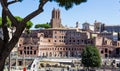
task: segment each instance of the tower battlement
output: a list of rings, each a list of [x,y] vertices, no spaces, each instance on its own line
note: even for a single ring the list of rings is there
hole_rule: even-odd
[[[51,23],[49,24],[51,24],[51,28],[63,28],[62,24],[61,24],[60,11],[59,9],[55,9],[55,7],[52,11]]]

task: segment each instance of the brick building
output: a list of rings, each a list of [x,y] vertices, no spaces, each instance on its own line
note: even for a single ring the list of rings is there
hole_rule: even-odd
[[[40,56],[53,57],[80,57],[82,49],[84,48],[84,44],[86,43],[86,40],[84,39],[88,38],[86,32],[81,32],[80,29],[75,28],[73,29],[69,29],[61,28],[57,29],[51,28],[52,29],[43,30],[39,31],[42,33],[39,33],[39,37],[40,39],[39,44]]]
[[[31,31],[31,33],[30,34],[24,33],[22,35],[20,39],[19,38],[18,47],[18,55],[21,56],[38,56],[38,50],[39,52],[38,47],[39,49],[38,44],[39,38],[37,36],[38,31]]]
[[[120,55],[120,41],[112,41],[114,40],[107,38],[110,36],[106,37],[105,38],[104,34],[97,33],[93,33],[95,32],[88,29],[89,30],[83,30],[78,27],[79,23],[77,21],[75,28],[68,28],[64,27],[61,23],[60,13],[59,9],[53,9],[52,13],[52,17],[50,25],[51,25],[51,28],[38,30],[32,30],[30,34],[28,35],[27,36],[24,32],[20,39],[18,43],[19,47],[18,48],[18,52],[19,56],[33,56],[50,57],[62,58],[71,57],[81,57],[82,50],[84,49],[86,45],[91,44],[89,45],[94,45],[99,49],[99,53],[100,51],[102,57],[119,57]],[[96,32],[99,31],[99,24],[98,22],[94,22],[96,23]]]

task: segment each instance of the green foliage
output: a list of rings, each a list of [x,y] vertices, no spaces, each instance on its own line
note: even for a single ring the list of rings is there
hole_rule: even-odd
[[[33,23],[30,21],[29,20],[26,24],[26,28],[29,29],[32,27]],[[7,25],[8,27],[12,27],[13,26],[12,23],[8,17],[7,18]],[[15,16],[15,17],[18,21],[22,21],[22,18],[18,16]],[[2,18],[0,16],[0,27],[2,24]]]
[[[35,25],[35,28],[50,28],[50,26],[47,22],[46,24],[39,24]]]
[[[29,29],[25,29],[25,33],[28,34],[32,33],[31,32]]]
[[[51,3],[53,1],[58,3],[59,6],[64,7],[65,7],[66,11],[67,10],[74,6],[74,5],[78,5],[82,3],[88,1],[86,0],[49,0]],[[41,1],[42,0],[40,0],[40,1]]]
[[[21,2],[24,0],[17,0]]]
[[[33,23],[30,21],[29,21],[25,24],[27,24],[26,27],[28,29],[30,29],[32,27]]]
[[[98,49],[94,46],[89,45],[85,47],[82,53],[82,64],[86,67],[100,67],[101,65],[101,59]]]

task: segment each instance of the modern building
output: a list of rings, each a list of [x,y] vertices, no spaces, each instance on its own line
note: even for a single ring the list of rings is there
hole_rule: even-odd
[[[110,25],[112,26],[105,25],[104,28],[105,31],[112,32],[120,32],[120,25]]]
[[[118,33],[116,32],[111,32],[103,31],[105,32],[97,33],[98,36],[105,37],[114,41],[118,41]]]
[[[99,36],[106,37],[113,40],[114,41],[118,41],[119,40],[120,26],[120,25],[113,25],[109,26],[104,24],[105,23],[99,22],[95,20],[94,25],[90,25],[92,24],[86,22],[84,23],[83,24],[83,30],[87,30],[86,31],[90,30],[94,32],[94,34],[98,34]]]
[[[99,22],[95,20],[94,25],[94,32],[105,32],[103,31],[112,32],[120,32],[120,25],[105,25],[104,23],[100,22]]]

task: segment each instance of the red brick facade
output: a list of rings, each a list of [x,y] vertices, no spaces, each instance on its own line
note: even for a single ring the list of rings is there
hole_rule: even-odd
[[[28,35],[24,33],[23,34],[20,39],[18,43],[19,44],[18,51],[18,55],[21,56],[33,56],[50,57],[58,57],[62,58],[67,57],[81,57],[82,50],[84,49],[86,45],[91,44],[89,45],[94,45],[98,48],[100,53],[102,57],[120,57],[120,41],[114,41],[108,38],[107,37],[109,37],[109,34],[106,38],[105,35],[104,37],[98,33],[95,34],[93,32],[89,31],[85,31],[77,27],[75,28],[63,28],[62,24],[61,26],[60,12],[59,10],[55,10],[55,8],[52,12],[51,27],[53,27],[48,29],[34,30]],[[94,35],[93,37],[93,33]],[[111,37],[111,34],[110,36]]]

